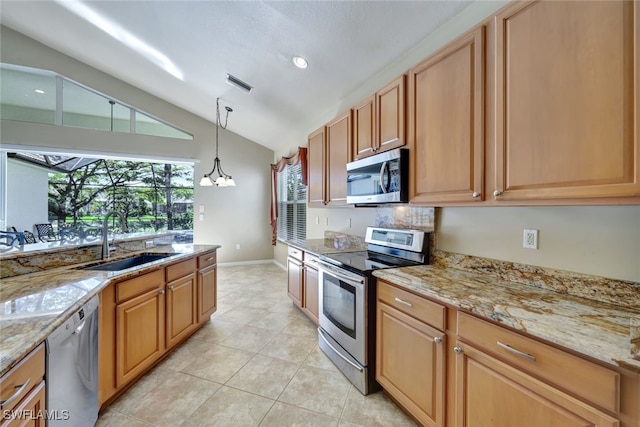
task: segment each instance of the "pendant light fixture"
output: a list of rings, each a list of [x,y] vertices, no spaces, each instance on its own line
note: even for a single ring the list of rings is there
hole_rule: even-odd
[[[219,98],[217,98],[216,103],[216,154],[212,170],[203,177],[200,182],[200,186],[210,186],[215,185],[219,187],[235,186],[236,185],[232,177],[228,175],[222,170],[221,163],[218,153],[219,133],[219,127],[226,129],[229,114],[233,111],[229,106],[225,106],[226,113],[224,125],[221,124],[220,113]],[[217,177],[213,176],[216,171],[217,173]]]

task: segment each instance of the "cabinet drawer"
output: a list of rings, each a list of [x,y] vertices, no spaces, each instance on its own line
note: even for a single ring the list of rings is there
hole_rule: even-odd
[[[199,256],[198,259],[198,268],[200,269],[216,264],[217,260],[217,254],[214,250],[213,252],[209,252]]]
[[[166,267],[166,278],[167,282],[175,280],[179,278],[195,272],[197,268],[197,262],[195,258],[192,258]]]
[[[555,384],[571,393],[612,412],[619,412],[619,393],[620,375],[616,372],[571,354],[510,331],[506,329],[463,313],[458,313],[458,335],[461,341],[475,344],[509,363],[551,383]]]
[[[301,250],[297,248],[290,246],[288,246],[288,256],[296,259],[300,261],[304,260],[303,259],[304,252]]]
[[[317,269],[317,265],[319,258],[315,255],[308,252],[304,252],[304,260],[305,266],[308,266]]]
[[[0,380],[0,390],[2,403],[1,408],[4,411],[14,408],[21,400],[25,396],[36,386],[42,381],[45,371],[45,347],[43,343],[26,356],[22,361],[3,376]]]
[[[429,325],[441,330],[445,330],[445,325],[446,307],[390,285],[383,281],[378,280],[377,284],[378,288],[378,300]]]
[[[164,285],[164,268],[159,269],[125,281],[116,284],[116,303],[120,304],[132,298],[143,294],[153,289],[161,289]]]

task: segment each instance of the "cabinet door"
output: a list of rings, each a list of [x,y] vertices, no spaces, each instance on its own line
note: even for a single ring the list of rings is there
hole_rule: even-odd
[[[346,204],[347,187],[347,180],[346,165],[351,159],[351,135],[352,131],[351,116],[350,110],[335,119],[327,125],[326,160],[327,158],[326,171],[326,193],[327,197],[326,202],[327,205],[342,205]]]
[[[303,278],[302,271],[302,263],[299,261],[290,257],[288,259],[288,296],[292,299],[294,303],[300,307],[302,306],[302,282]]]
[[[369,156],[375,153],[377,146],[376,134],[375,107],[375,95],[372,95],[357,104],[353,109],[353,136],[354,158],[359,159]]]
[[[544,382],[539,380],[468,345],[459,343],[457,347],[455,398],[457,427],[489,426],[556,427],[612,427],[620,425],[617,420]]]
[[[496,16],[496,183],[495,196],[500,200],[550,199],[627,196],[640,194],[640,178],[639,174],[640,90],[638,83],[640,38],[638,1],[596,1],[560,2],[540,1],[514,4]]]
[[[116,323],[117,327],[116,340],[116,387],[121,387],[151,365],[163,354],[165,346],[165,292],[163,288],[153,290],[116,306]]]
[[[198,276],[198,324],[207,321],[217,308],[217,270],[216,266],[212,266],[199,271]]]
[[[196,274],[193,273],[180,279],[167,283],[166,306],[166,347],[171,348],[188,336],[197,325],[197,316],[198,312],[197,303],[197,287]]]
[[[406,102],[405,95],[406,91],[405,84],[406,76],[402,75],[377,92],[375,96],[377,134],[375,140],[376,153],[389,150],[400,147],[405,145],[405,118]]]
[[[376,379],[386,391],[421,423],[428,426],[444,426],[444,407],[445,387],[444,383],[445,367],[444,360],[446,344],[446,338],[443,333],[379,301],[377,307]]]
[[[409,136],[412,152],[412,163],[410,169],[410,201],[420,203],[447,202],[470,202],[482,200],[484,169],[484,27],[479,27],[459,39],[429,59],[409,71]]]
[[[307,315],[311,318],[316,325],[319,323],[318,316],[319,316],[318,309],[319,296],[318,279],[318,270],[305,262],[303,280],[304,289],[303,294],[303,309]]]
[[[310,135],[308,141],[308,185],[307,192],[309,205],[323,206],[325,201],[325,128],[322,127]]]

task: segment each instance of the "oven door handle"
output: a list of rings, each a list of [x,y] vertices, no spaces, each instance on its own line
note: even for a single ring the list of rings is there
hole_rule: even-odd
[[[337,278],[351,284],[360,285],[364,284],[365,279],[359,276],[357,277],[349,276],[345,274],[340,272],[337,268],[323,261],[319,261],[318,264],[319,268],[325,272],[336,277]]]
[[[363,372],[363,368],[359,366],[347,358],[330,343],[324,335],[324,333],[320,328],[318,329],[319,335],[319,336],[334,352],[336,354],[340,357],[346,362],[352,366],[360,372]]]

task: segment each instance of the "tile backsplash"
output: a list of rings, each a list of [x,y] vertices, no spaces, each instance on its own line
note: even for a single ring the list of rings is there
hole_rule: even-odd
[[[376,208],[376,212],[375,225],[379,227],[406,229],[413,229],[428,232],[433,232],[435,224],[435,208],[431,207],[424,207],[410,206],[402,205],[404,206],[384,207]]]

